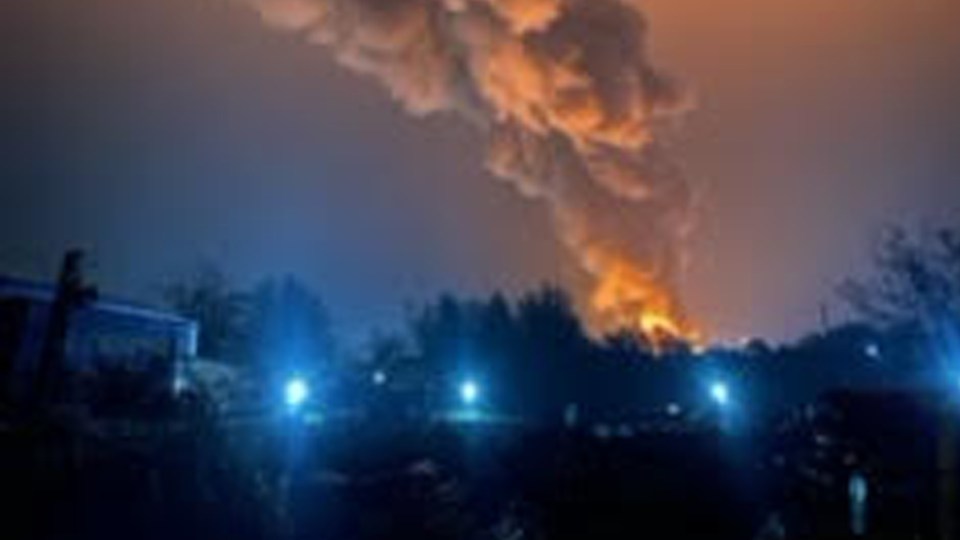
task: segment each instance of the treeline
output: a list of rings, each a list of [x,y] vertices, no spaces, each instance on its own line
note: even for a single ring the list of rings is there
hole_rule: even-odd
[[[478,300],[447,295],[410,312],[400,330],[373,338],[365,350],[341,350],[336,347],[330,319],[317,293],[293,278],[268,280],[247,291],[235,291],[221,273],[209,269],[168,289],[166,296],[172,307],[201,323],[200,355],[251,368],[262,375],[299,371],[323,379],[327,398],[348,406],[378,400],[417,412],[441,410],[456,403],[458,381],[473,380],[482,385],[484,404],[501,412],[554,418],[573,408],[586,415],[625,416],[667,410],[701,413],[711,408],[709,388],[719,380],[728,386],[737,407],[771,411],[807,399],[828,388],[933,383],[949,374],[949,337],[955,332],[960,284],[960,236],[948,229],[914,236],[896,228],[886,233],[876,247],[877,279],[846,283],[841,292],[861,316],[860,321],[810,334],[794,343],[774,347],[760,340],[696,352],[686,343],[675,343],[657,352],[642,335],[626,331],[598,337],[587,332],[567,292],[550,285],[512,299],[500,293]]]
[[[344,351],[335,347],[328,317],[317,295],[293,279],[267,281],[247,293],[233,292],[217,278],[192,287],[181,286],[175,296],[189,314],[214,331],[201,342],[202,355],[242,367],[264,385],[275,384],[275,378],[296,372],[312,377],[328,405],[344,409],[382,407],[397,415],[421,416],[459,406],[458,384],[469,379],[482,387],[481,407],[501,414],[557,420],[574,410],[581,418],[626,418],[667,413],[702,416],[713,411],[709,388],[720,380],[731,389],[734,406],[768,412],[811,398],[819,391],[838,386],[893,384],[921,371],[921,366],[909,361],[919,356],[904,346],[917,341],[862,325],[849,325],[812,335],[792,345],[776,347],[760,341],[696,351],[682,342],[658,351],[640,334],[625,331],[601,337],[590,335],[577,314],[570,296],[560,288],[544,287],[512,299],[498,293],[483,299],[462,299],[449,294],[410,312],[403,329],[374,337],[364,350]]]
[[[700,417],[715,412],[710,388],[719,382],[730,388],[732,409],[748,415],[753,410],[765,415],[807,400],[828,389],[846,387],[886,387],[915,383],[930,375],[922,337],[911,324],[883,329],[862,323],[852,323],[809,335],[795,343],[775,347],[760,340],[696,350],[683,342],[658,352],[639,334],[627,332],[598,337],[590,336],[575,312],[569,296],[559,288],[545,287],[512,301],[499,294],[480,300],[465,300],[446,295],[413,315],[407,331],[377,340],[357,372],[369,377],[369,392],[382,386],[426,400],[424,408],[435,410],[455,405],[457,381],[474,380],[483,385],[486,403],[498,410],[539,417],[558,418],[574,406],[582,417],[628,418],[669,412]]]

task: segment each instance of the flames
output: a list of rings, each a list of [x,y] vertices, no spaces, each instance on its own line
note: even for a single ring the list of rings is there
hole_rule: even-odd
[[[688,319],[671,293],[658,284],[652,276],[642,270],[622,261],[617,261],[598,276],[598,281],[590,299],[590,305],[597,329],[606,332],[622,330],[635,331],[649,340],[655,349],[660,350],[669,343],[685,342],[697,347],[702,344],[704,337],[700,329]]]

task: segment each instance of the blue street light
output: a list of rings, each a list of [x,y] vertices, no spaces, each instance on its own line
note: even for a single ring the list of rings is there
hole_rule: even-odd
[[[472,406],[477,402],[480,396],[480,390],[477,384],[471,380],[466,380],[461,385],[459,390],[461,402],[466,406]]]
[[[868,521],[868,506],[869,486],[865,477],[859,472],[855,472],[850,478],[848,484],[848,490],[850,502],[850,528],[852,533],[857,536],[862,536],[866,534]]]
[[[293,377],[287,381],[284,390],[284,399],[287,406],[291,411],[295,411],[299,410],[309,397],[310,391],[307,381],[300,377]]]
[[[719,381],[713,383],[710,388],[710,396],[718,405],[723,406],[728,405],[730,398],[730,394],[728,386],[723,382]]]

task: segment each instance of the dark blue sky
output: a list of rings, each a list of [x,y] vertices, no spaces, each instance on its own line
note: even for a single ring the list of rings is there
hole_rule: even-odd
[[[470,294],[503,287],[513,292],[549,279],[577,285],[578,272],[554,241],[544,210],[485,174],[480,140],[450,118],[414,120],[399,111],[377,85],[338,69],[320,51],[263,27],[252,13],[228,0],[49,0],[0,4],[0,159],[0,268],[31,276],[53,272],[60,249],[84,244],[95,252],[96,273],[108,290],[148,298],[165,278],[190,270],[203,258],[215,260],[244,283],[269,273],[292,271],[315,283],[348,334],[399,318],[404,302],[421,300],[445,288]],[[819,302],[833,299],[832,285],[864,267],[870,239],[881,224],[898,221],[935,223],[957,217],[960,205],[960,37],[954,30],[960,8],[954,0],[785,0],[721,0],[648,0],[657,62],[695,87],[701,104],[684,127],[683,143],[675,150],[701,194],[700,225],[690,246],[691,263],[682,291],[694,314],[723,337],[749,333],[779,337],[795,335],[815,325]]]

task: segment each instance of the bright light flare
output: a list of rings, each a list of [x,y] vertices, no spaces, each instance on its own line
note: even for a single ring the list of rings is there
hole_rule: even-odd
[[[462,383],[459,390],[461,400],[464,405],[469,406],[475,405],[479,398],[480,390],[477,384],[471,380],[467,380]]]
[[[710,396],[718,405],[723,406],[727,405],[729,403],[730,397],[729,387],[723,382],[714,382],[710,388]]]
[[[306,402],[310,394],[309,384],[302,378],[298,377],[294,377],[287,382],[284,391],[284,397],[287,407],[293,410],[297,410]]]

